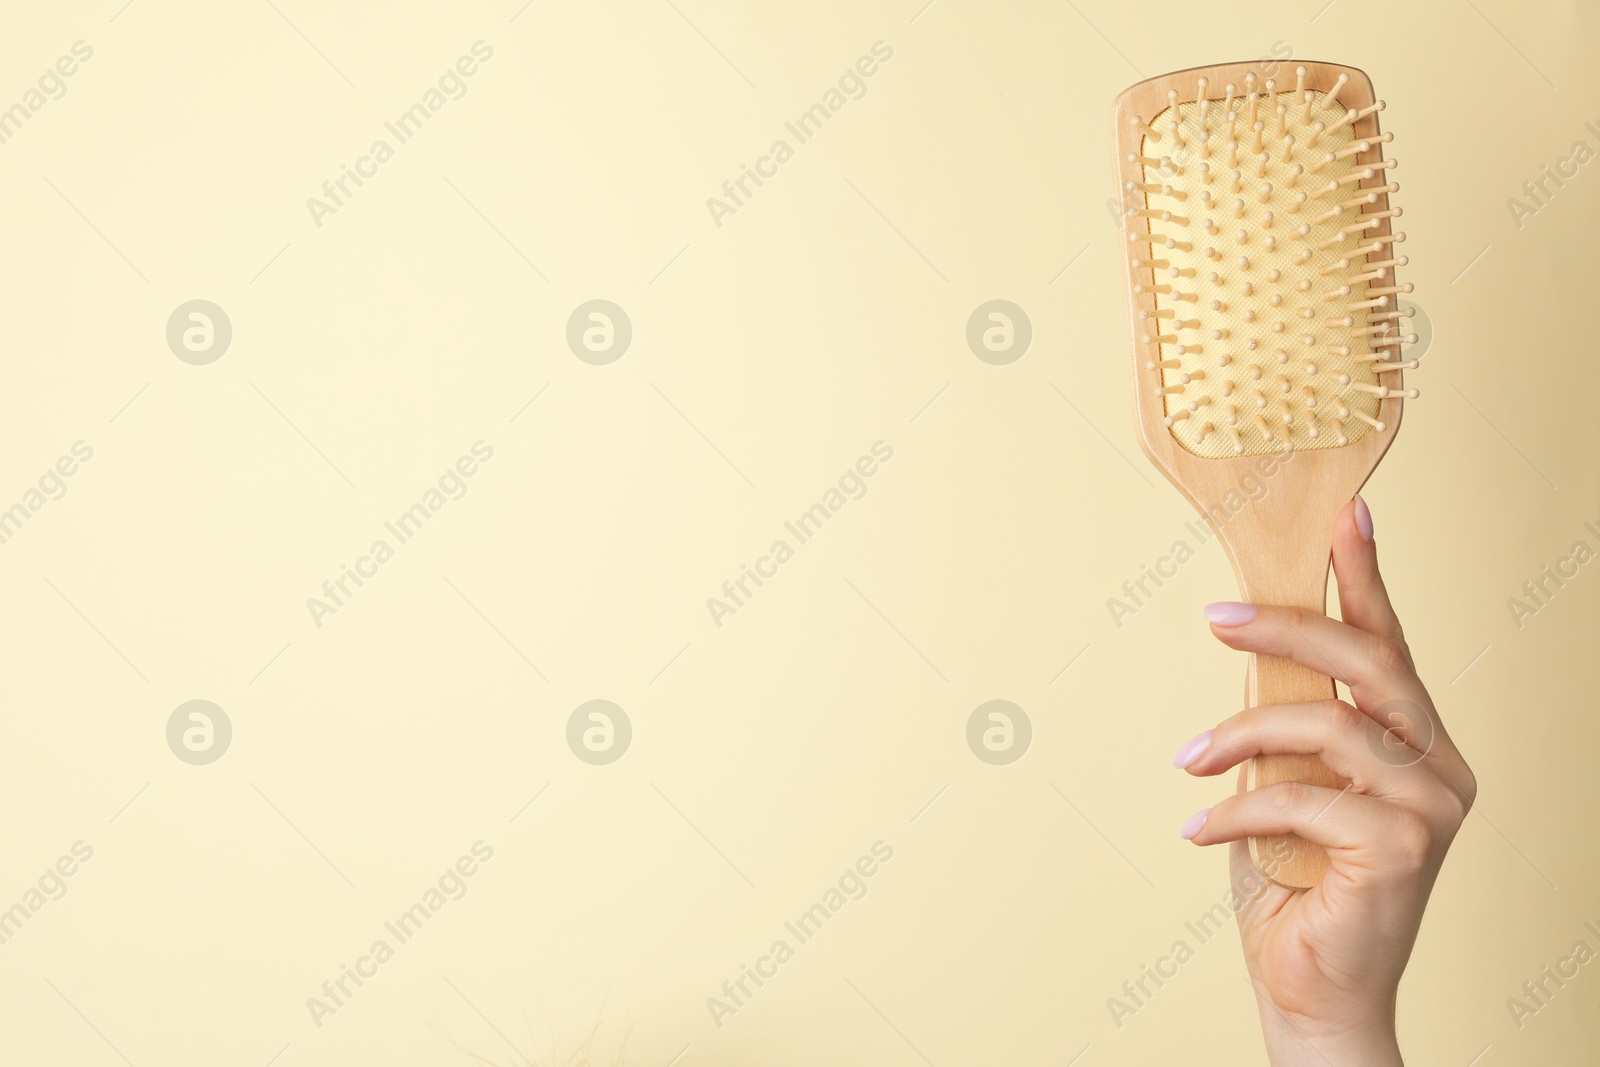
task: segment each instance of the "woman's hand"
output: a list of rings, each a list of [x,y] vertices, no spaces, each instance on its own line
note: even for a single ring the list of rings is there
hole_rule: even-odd
[[[1358,497],[1336,519],[1332,550],[1343,623],[1294,607],[1218,604],[1206,608],[1214,636],[1233,649],[1285,657],[1346,683],[1354,706],[1339,700],[1258,707],[1241,712],[1183,746],[1174,763],[1195,776],[1217,776],[1259,754],[1313,753],[1352,784],[1346,792],[1287,782],[1231,797],[1192,817],[1181,832],[1199,846],[1231,842],[1230,863],[1240,930],[1272,1065],[1379,1067],[1401,1063],[1394,1030],[1395,995],[1438,870],[1476,794],[1475,777],[1446,733],[1418,676],[1378,569],[1370,513]],[[1252,865],[1246,838],[1295,833],[1326,848],[1331,864],[1321,884],[1306,890],[1289,890],[1265,879]]]

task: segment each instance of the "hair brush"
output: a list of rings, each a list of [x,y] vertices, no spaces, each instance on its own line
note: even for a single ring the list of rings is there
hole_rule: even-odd
[[[1215,527],[1248,601],[1325,611],[1332,521],[1368,478],[1398,432],[1402,400],[1418,394],[1403,387],[1401,346],[1417,338],[1400,334],[1398,296],[1413,289],[1394,278],[1404,234],[1391,231],[1394,160],[1385,160],[1372,83],[1359,69],[1323,63],[1300,64],[1292,87],[1259,79],[1251,62],[1183,70],[1139,83],[1118,96],[1114,110],[1115,167],[1126,214],[1126,253],[1137,429],[1145,453]],[[1326,700],[1335,693],[1333,680],[1286,659],[1252,655],[1247,675],[1247,705]],[[1275,881],[1295,888],[1318,884],[1329,861],[1322,847],[1291,836],[1249,840],[1253,862]],[[1341,789],[1348,785],[1314,756],[1276,755],[1252,758],[1243,777],[1244,790],[1296,780]]]

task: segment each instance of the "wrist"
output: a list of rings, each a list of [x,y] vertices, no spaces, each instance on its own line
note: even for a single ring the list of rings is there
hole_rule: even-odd
[[[1261,1007],[1264,1039],[1271,1067],[1404,1067],[1392,1019],[1352,1025],[1337,1029],[1312,1024],[1303,1020],[1292,1021],[1271,1004],[1265,1002]]]

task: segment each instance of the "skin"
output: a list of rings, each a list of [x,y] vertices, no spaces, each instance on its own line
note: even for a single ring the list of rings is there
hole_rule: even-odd
[[[1219,801],[1191,840],[1200,847],[1228,843],[1234,891],[1247,900],[1238,912],[1239,929],[1273,1067],[1390,1067],[1403,1063],[1395,1035],[1395,995],[1445,854],[1476,797],[1476,779],[1445,730],[1420,679],[1380,574],[1366,505],[1358,500],[1346,506],[1335,520],[1332,554],[1343,623],[1305,609],[1261,605],[1254,620],[1238,625],[1211,624],[1212,633],[1229,648],[1290,658],[1347,685],[1350,700],[1258,707],[1241,712],[1216,726],[1209,745],[1185,770],[1195,776],[1219,776],[1259,754],[1312,753],[1353,784],[1348,793],[1287,782]],[[1326,848],[1332,863],[1321,885],[1293,891],[1264,880],[1253,869],[1246,838],[1293,832]]]

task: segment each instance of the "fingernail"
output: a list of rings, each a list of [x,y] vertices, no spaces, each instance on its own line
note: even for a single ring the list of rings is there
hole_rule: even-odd
[[[1197,812],[1186,821],[1180,831],[1181,837],[1186,840],[1191,840],[1201,832],[1207,820],[1211,809],[1207,808]]]
[[[1374,535],[1374,526],[1369,507],[1359,494],[1355,499],[1354,517],[1357,528],[1363,539],[1368,542],[1372,542]]]
[[[1208,620],[1219,625],[1228,626],[1242,625],[1253,620],[1258,613],[1255,605],[1238,602],[1217,602],[1205,606],[1203,610]]]
[[[1213,730],[1208,729],[1185,743],[1180,749],[1173,760],[1173,764],[1176,768],[1185,769],[1198,760],[1209,747],[1213,736]]]

